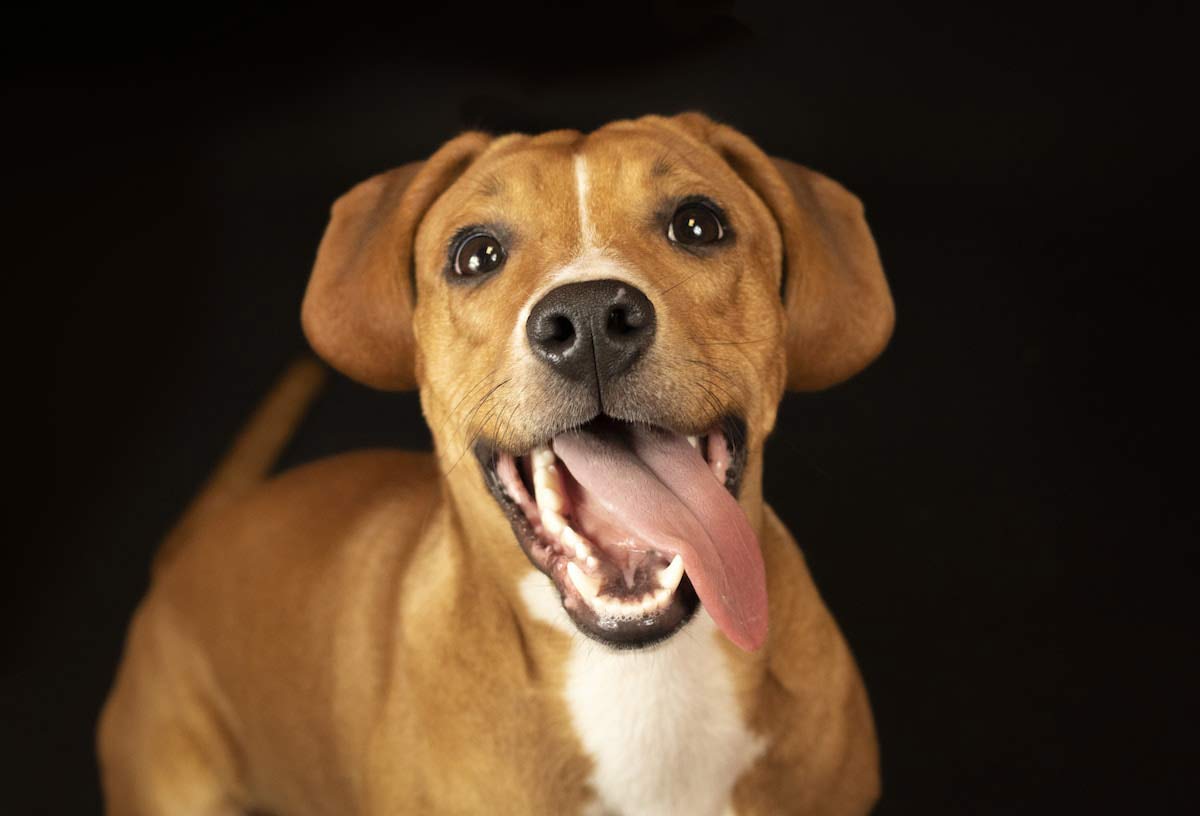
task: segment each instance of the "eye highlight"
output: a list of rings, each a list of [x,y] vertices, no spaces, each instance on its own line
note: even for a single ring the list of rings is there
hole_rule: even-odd
[[[696,246],[716,243],[725,237],[725,229],[720,216],[713,205],[705,201],[692,201],[681,204],[676,210],[668,224],[667,238],[673,242],[687,246]]]
[[[499,270],[503,265],[507,256],[504,248],[498,238],[487,232],[473,231],[457,241],[453,256],[453,271],[458,277],[469,278],[483,276]]]

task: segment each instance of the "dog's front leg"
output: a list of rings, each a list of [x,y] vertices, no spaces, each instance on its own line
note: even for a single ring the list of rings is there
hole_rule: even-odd
[[[195,678],[187,670],[186,644],[173,633],[166,621],[147,604],[139,612],[130,631],[125,660],[101,716],[97,738],[106,813],[110,816],[240,816],[247,811],[238,805],[234,784],[235,761],[211,705],[206,704],[202,695],[193,692]]]

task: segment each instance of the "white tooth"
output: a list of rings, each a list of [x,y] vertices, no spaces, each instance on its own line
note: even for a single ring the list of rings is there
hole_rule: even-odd
[[[672,591],[664,588],[660,588],[653,593],[653,596],[656,603],[661,606],[665,605],[671,599]]]
[[[531,455],[531,459],[536,469],[544,468],[554,463],[555,457],[552,451],[548,446],[542,445],[535,449]]]
[[[567,570],[569,578],[581,595],[593,605],[598,607],[599,580],[587,576],[574,562],[568,561]]]
[[[688,436],[687,439],[688,441],[694,448],[699,449],[699,440],[697,436]]]
[[[586,541],[574,529],[569,526],[565,526],[562,531],[561,542],[570,550],[574,551],[578,559],[585,562],[590,567],[595,567],[594,563],[595,559],[591,557],[591,551]]]
[[[598,565],[598,560],[594,557],[589,555],[586,559],[586,564],[589,569],[595,569]]]
[[[642,617],[643,611],[640,602],[629,603],[621,599],[600,597],[598,601],[599,610],[605,615],[619,619],[629,619]]]
[[[651,614],[658,611],[659,605],[652,594],[646,594],[641,600],[640,604],[644,613]]]
[[[544,453],[540,449],[533,454],[534,470],[533,469],[534,497],[539,509],[561,514],[564,506],[563,497],[559,491],[560,482],[554,466],[545,462],[545,457],[540,454]],[[546,450],[546,452],[553,461],[553,454]]]
[[[549,485],[543,486],[535,486],[535,497],[539,508],[546,512],[551,512],[555,514],[561,514],[564,504],[562,497],[554,488]]]
[[[542,525],[547,532],[553,537],[558,538],[563,530],[565,525],[564,519],[556,512],[546,509],[541,516]]]
[[[616,618],[620,616],[620,611],[615,602],[605,597],[596,596],[589,599],[589,602],[598,615],[602,617]]]
[[[668,566],[660,572],[658,578],[660,586],[671,594],[677,587],[684,573],[684,567],[681,555],[676,554]]]
[[[514,494],[514,490],[510,489],[507,484],[502,484],[503,489],[506,495],[515,503],[520,503],[520,497]]]

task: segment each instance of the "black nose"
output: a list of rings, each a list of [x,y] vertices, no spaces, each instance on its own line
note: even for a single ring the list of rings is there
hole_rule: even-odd
[[[596,378],[601,389],[629,368],[652,343],[656,328],[655,309],[650,300],[637,288],[627,283],[614,280],[598,280],[563,285],[551,291],[534,306],[527,321],[526,332],[533,351],[564,377],[578,381]]]

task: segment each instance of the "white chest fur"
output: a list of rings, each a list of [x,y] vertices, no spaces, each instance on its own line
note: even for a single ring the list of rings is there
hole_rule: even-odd
[[[549,579],[533,571],[522,583],[522,594],[533,615],[573,635],[565,693],[576,732],[595,765],[591,782],[598,797],[590,813],[626,816],[721,816],[730,812],[732,786],[766,746],[764,740],[750,732],[744,724],[712,618],[702,609],[685,629],[662,644],[645,650],[615,651],[582,636],[570,622]]]

